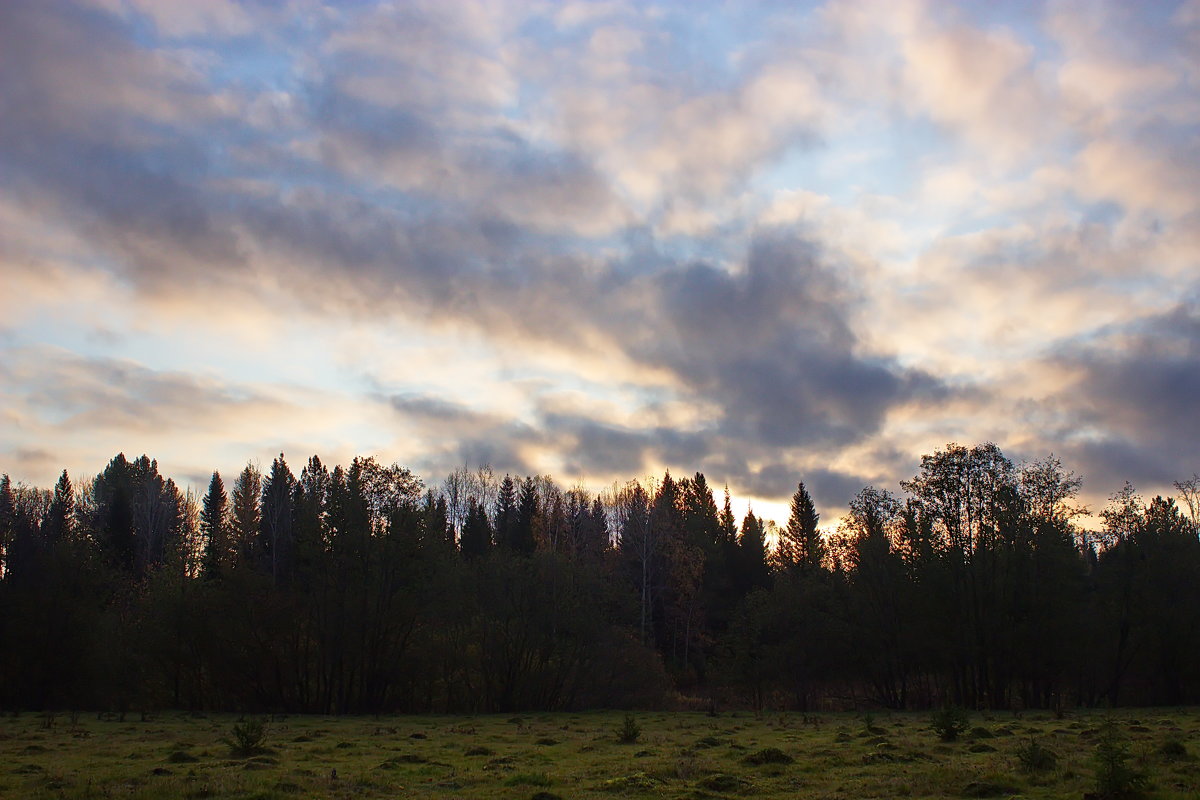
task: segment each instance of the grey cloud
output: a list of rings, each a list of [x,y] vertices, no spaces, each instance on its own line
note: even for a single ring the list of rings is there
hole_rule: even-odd
[[[825,264],[811,242],[765,234],[752,247],[742,274],[730,274],[702,265],[660,277],[658,289],[663,318],[649,321],[654,331],[635,344],[634,352],[648,361],[674,370],[698,395],[718,401],[722,405],[721,431],[730,436],[782,447],[810,444],[843,444],[875,433],[889,407],[914,400],[935,401],[942,389],[938,381],[924,373],[902,369],[886,358],[858,353],[858,341],[846,318],[854,297]]]
[[[703,463],[713,445],[710,434],[676,430],[668,427],[631,428],[581,416],[550,413],[541,415],[539,421],[548,438],[565,457],[568,472],[583,474],[620,474],[628,476],[638,475],[652,461],[690,468]]]
[[[943,388],[935,378],[900,366],[887,357],[864,352],[848,318],[857,296],[816,245],[765,230],[756,236],[738,272],[678,261],[668,254],[594,255],[595,238],[621,231],[623,209],[605,175],[583,154],[516,133],[477,108],[462,116],[434,94],[404,95],[404,81],[421,65],[385,60],[371,63],[400,88],[384,102],[367,98],[343,80],[373,55],[367,46],[327,74],[313,73],[295,111],[300,131],[261,131],[239,118],[236,106],[226,111],[199,77],[174,71],[137,45],[133,30],[110,18],[61,5],[5,3],[0,10],[0,168],[96,247],[95,258],[146,288],[186,292],[198,283],[268,269],[267,281],[332,312],[406,313],[481,329],[499,341],[550,343],[565,347],[591,340],[614,346],[634,361],[673,375],[684,398],[715,402],[720,410],[703,430],[626,429],[601,420],[547,416],[543,432],[431,398],[392,397],[395,411],[421,421],[443,438],[445,456],[523,471],[522,446],[549,443],[583,471],[634,470],[650,458],[683,465],[720,463],[717,449],[845,445],[876,433],[889,409],[904,403],[936,403]],[[80,402],[66,413],[112,413],[133,424],[163,424],[174,413],[252,401],[229,390],[116,362],[65,363],[62,375],[42,384],[46,402]],[[231,152],[236,149],[281,158],[286,175],[266,175],[262,193],[230,188],[218,178],[261,178],[264,167],[241,163]],[[744,478],[775,496],[788,496],[798,477],[782,468]],[[78,91],[137,97],[142,104],[76,103]],[[285,156],[290,134],[316,141],[315,154]],[[768,136],[764,151],[775,152],[786,140]],[[738,155],[735,166],[749,174],[749,159]]]
[[[134,47],[120,27],[103,15],[86,13],[64,3],[23,3],[2,3],[0,26],[0,166],[14,189],[62,219],[140,280],[153,284],[180,273],[179,266],[162,269],[171,260],[191,268],[198,263],[227,264],[239,261],[236,245],[228,233],[220,198],[208,196],[197,188],[210,170],[202,136],[172,136],[173,124],[215,123],[222,112],[195,80],[163,59]]]
[[[181,420],[213,419],[232,409],[253,407],[276,402],[255,392],[177,372],[159,372],[131,362],[102,358],[88,358],[46,349],[8,351],[5,359],[15,363],[9,371],[20,378],[17,385],[31,411],[53,425],[110,431],[114,429],[158,429],[179,424]]]
[[[410,393],[387,397],[386,401],[397,414],[421,426],[426,452],[417,457],[417,465],[435,477],[459,466],[471,468],[487,464],[501,472],[524,474],[536,472],[521,453],[522,447],[543,441],[544,434],[521,422],[495,414],[479,412],[464,405],[434,396]]]
[[[394,409],[404,415],[439,423],[457,424],[465,422],[476,422],[487,417],[474,413],[464,406],[437,397],[409,394],[392,396],[389,401]]]
[[[1118,487],[1123,480],[1159,485],[1188,476],[1200,466],[1200,414],[1197,401],[1200,396],[1200,307],[1194,302],[1180,305],[1166,313],[1146,318],[1120,331],[1111,331],[1094,341],[1078,343],[1057,353],[1053,361],[1078,376],[1069,401],[1084,424],[1103,434],[1072,443],[1082,471],[1089,479]]]
[[[21,474],[33,474],[50,473],[61,468],[61,461],[55,453],[43,448],[28,448],[22,447],[11,451],[13,464],[17,467],[15,471]]]

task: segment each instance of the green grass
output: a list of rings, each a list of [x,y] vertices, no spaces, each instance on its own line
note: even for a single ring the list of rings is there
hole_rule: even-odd
[[[1166,800],[1200,797],[1200,710],[1135,709],[1112,712],[1078,712],[1061,719],[1037,712],[971,714],[969,731],[956,742],[942,742],[930,728],[929,713],[875,714],[868,727],[855,714],[826,714],[815,720],[791,714],[638,713],[639,738],[634,746],[620,742],[624,713],[612,712],[446,717],[323,718],[295,716],[270,722],[262,750],[245,757],[233,757],[228,741],[237,718],[229,714],[200,717],[168,712],[141,723],[135,715],[120,723],[83,714],[75,724],[61,714],[48,729],[41,714],[0,717],[0,797],[163,799],[420,798],[666,798],[956,798],[965,797],[1078,798],[1095,789],[1095,752],[1107,718],[1128,747],[1131,764],[1149,777],[1148,797]],[[1020,753],[1033,741],[1056,754],[1053,769],[1021,769]]]

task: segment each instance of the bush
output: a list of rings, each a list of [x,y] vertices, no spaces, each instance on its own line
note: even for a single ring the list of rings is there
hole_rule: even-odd
[[[742,759],[744,763],[752,765],[781,764],[791,764],[795,760],[778,748],[769,747],[748,755]]]
[[[1188,752],[1184,743],[1177,738],[1173,737],[1163,742],[1158,749],[1159,754],[1167,760],[1181,760],[1188,758]]]
[[[265,751],[264,744],[266,740],[268,726],[265,720],[251,718],[234,724],[231,731],[232,735],[222,740],[230,747],[231,754],[235,757],[245,757],[257,754]]]
[[[637,742],[641,732],[641,728],[637,724],[632,714],[625,714],[622,727],[618,733],[619,741],[626,744],[632,744]]]
[[[1141,796],[1147,784],[1146,775],[1129,765],[1130,755],[1128,744],[1120,738],[1115,724],[1110,720],[1104,726],[1099,737],[1095,753],[1092,760],[1096,768],[1096,794],[1105,800],[1128,800]]]
[[[932,713],[930,724],[931,728],[939,737],[942,741],[949,742],[957,740],[959,736],[969,729],[969,718],[965,709],[951,706]]]
[[[1020,770],[1027,772],[1040,772],[1054,770],[1057,765],[1057,755],[1052,751],[1040,745],[1035,738],[1030,738],[1027,744],[1019,746],[1016,751]]]
[[[505,780],[504,785],[509,787],[524,786],[531,786],[546,787],[550,786],[552,782],[547,773],[518,773]]]

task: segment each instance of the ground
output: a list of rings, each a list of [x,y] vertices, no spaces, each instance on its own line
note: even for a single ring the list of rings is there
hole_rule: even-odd
[[[718,798],[1081,798],[1097,789],[1097,747],[1102,740],[1128,756],[1127,766],[1148,778],[1147,798],[1200,798],[1200,709],[1072,711],[1060,718],[1044,712],[971,714],[967,731],[956,741],[942,742],[930,727],[930,713],[790,714],[637,712],[633,717],[640,734],[633,743],[620,742],[625,714],[604,712],[480,716],[274,717],[268,722],[263,750],[244,754],[233,750],[235,715],[196,715],[179,712],[127,716],[125,722],[103,714],[9,714],[0,719],[0,798],[238,798],[510,798],[522,800],[631,797],[707,800]],[[1029,770],[1031,743],[1052,754],[1039,770]]]

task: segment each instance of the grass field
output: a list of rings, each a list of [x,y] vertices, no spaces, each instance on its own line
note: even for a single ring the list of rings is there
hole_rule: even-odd
[[[1045,713],[971,715],[968,729],[957,741],[943,742],[931,729],[928,713],[825,714],[815,718],[792,714],[637,713],[633,719],[641,734],[631,744],[619,741],[625,715],[611,712],[458,717],[276,718],[269,723],[263,751],[234,756],[229,742],[237,717],[164,713],[142,722],[137,714],[123,722],[90,715],[48,717],[30,713],[0,718],[0,798],[517,798],[521,800],[629,796],[676,798],[951,798],[972,797],[1081,798],[1097,789],[1097,745],[1106,740],[1112,752],[1128,754],[1127,766],[1148,778],[1147,797],[1200,798],[1200,710],[1137,709],[1112,712],[1076,712],[1059,719]],[[1031,741],[1053,757],[1030,758]]]

